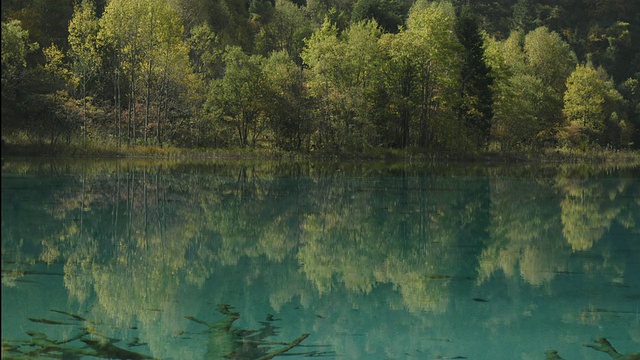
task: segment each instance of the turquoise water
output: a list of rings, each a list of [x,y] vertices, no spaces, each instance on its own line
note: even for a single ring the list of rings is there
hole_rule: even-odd
[[[605,337],[619,353],[640,352],[640,168],[562,166],[445,164],[435,165],[354,163],[350,164],[262,163],[156,163],[109,161],[15,161],[4,162],[2,173],[2,328],[3,358],[60,358],[257,359],[277,355],[284,359],[545,359],[545,352],[555,349],[564,360],[611,359],[606,353],[584,345]]]

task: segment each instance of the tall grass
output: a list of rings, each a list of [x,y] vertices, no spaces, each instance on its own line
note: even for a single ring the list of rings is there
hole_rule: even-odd
[[[293,160],[312,159],[349,160],[349,159],[422,162],[430,161],[515,162],[583,163],[593,162],[598,163],[622,163],[640,165],[640,150],[620,150],[601,148],[593,148],[585,151],[567,148],[521,150],[510,152],[502,152],[495,149],[470,153],[434,152],[415,148],[401,149],[372,148],[357,152],[340,153],[319,151],[307,152],[289,152],[270,147],[213,149],[209,148],[188,148],[165,145],[161,146],[149,145],[118,145],[109,141],[94,140],[84,144],[77,142],[51,144],[44,142],[34,142],[25,137],[15,136],[3,140],[2,157],[14,156],[116,158],[139,158],[176,160],[197,159],[289,159]]]

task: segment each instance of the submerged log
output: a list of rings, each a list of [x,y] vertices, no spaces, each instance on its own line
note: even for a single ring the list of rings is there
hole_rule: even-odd
[[[154,359],[153,357],[143,354],[135,352],[120,348],[108,342],[103,342],[91,339],[82,339],[80,340],[86,344],[97,352],[97,356],[102,358],[119,359],[139,360]]]
[[[559,356],[558,352],[555,350],[549,350],[545,352],[546,356],[545,360],[564,360],[563,358]]]
[[[263,356],[256,360],[269,360],[286,352],[297,346],[309,336],[311,334],[305,333],[285,347],[282,348],[267,354]]]
[[[597,345],[593,344],[584,344],[585,347],[588,347],[608,354],[612,359],[617,360],[640,360],[640,353],[632,353],[622,354],[617,351],[606,338],[600,338],[594,341],[598,344]]]

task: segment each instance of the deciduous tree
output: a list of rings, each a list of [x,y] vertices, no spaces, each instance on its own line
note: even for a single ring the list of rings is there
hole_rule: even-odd
[[[218,121],[229,124],[235,129],[237,137],[237,144],[242,147],[255,146],[259,137],[268,126],[264,110],[265,97],[268,93],[266,86],[266,79],[262,70],[263,57],[258,55],[251,56],[246,54],[238,47],[228,47],[224,56],[225,68],[224,77],[213,82],[206,105],[209,112],[218,114]]]
[[[424,55],[419,58],[418,63],[419,93],[422,100],[419,102],[418,145],[423,148],[429,147],[435,149],[451,149],[465,145],[459,141],[467,136],[460,136],[462,130],[455,118],[454,110],[457,94],[461,46],[455,35],[455,11],[452,4],[447,1],[428,3],[419,1],[411,8],[407,22],[408,31],[415,32],[425,51]]]
[[[73,16],[69,24],[69,37],[68,39],[70,47],[68,55],[72,62],[72,69],[75,76],[74,82],[79,86],[80,92],[79,96],[83,104],[82,119],[82,132],[83,142],[86,142],[87,130],[87,90],[89,84],[97,74],[101,66],[102,57],[99,51],[97,37],[99,29],[99,22],[96,16],[94,5],[92,0],[83,0],[81,3],[76,5]]]
[[[602,68],[595,69],[587,65],[578,65],[575,70],[567,80],[567,89],[564,95],[564,112],[567,118],[568,124],[564,131],[567,140],[574,145],[584,142],[595,142],[605,146],[609,138],[607,132],[614,132],[613,127],[619,127],[617,116],[614,114],[622,100],[622,95],[613,87],[613,82]]]
[[[270,119],[269,123],[272,130],[276,146],[288,150],[303,150],[303,145],[307,145],[312,129],[312,117],[308,110],[309,105],[304,84],[303,71],[290,57],[288,53],[284,51],[273,52],[265,61],[263,65],[263,72],[266,78],[271,100],[266,105],[266,112]]]
[[[26,79],[30,71],[27,67],[27,54],[38,49],[39,45],[30,41],[28,31],[23,29],[20,21],[16,20],[12,20],[7,22],[2,22],[1,41],[1,87],[2,109],[2,131],[4,135],[19,126],[17,119],[22,111],[21,104],[24,100],[23,89]]]
[[[308,83],[311,94],[317,97],[324,109],[321,125],[321,134],[336,150],[357,149],[374,143],[374,130],[370,121],[371,97],[373,89],[379,81],[381,73],[382,55],[377,42],[381,34],[376,21],[370,21],[355,23],[338,36],[338,29],[327,21],[310,39],[302,55],[305,64],[309,66],[310,79]]]

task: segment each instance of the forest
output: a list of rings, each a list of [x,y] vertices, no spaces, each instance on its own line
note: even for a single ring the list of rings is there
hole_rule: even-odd
[[[169,147],[211,149],[265,148],[304,153],[356,154],[380,150],[411,149],[428,154],[441,153],[466,154],[491,151],[514,154],[552,149],[639,149],[640,143],[640,2],[621,0],[604,1],[596,0],[224,0],[2,0],[2,145],[27,144],[49,148],[88,145],[115,148]]]

